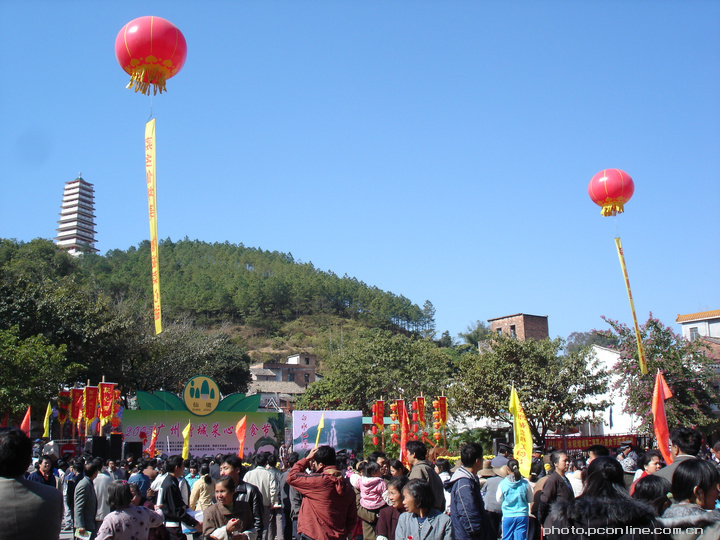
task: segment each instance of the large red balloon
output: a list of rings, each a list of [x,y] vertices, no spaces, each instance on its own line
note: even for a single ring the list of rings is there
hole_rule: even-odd
[[[606,169],[599,172],[593,176],[588,186],[588,192],[591,199],[597,204],[602,207],[601,214],[605,216],[615,215],[624,212],[624,204],[630,200],[634,192],[634,184],[632,178],[625,172],[619,169]]]
[[[149,95],[151,86],[154,94],[166,91],[166,80],[178,73],[185,63],[187,48],[185,38],[178,28],[168,21],[159,17],[146,16],[135,19],[124,26],[117,35],[115,46],[116,57],[121,66],[132,77],[128,87]]]

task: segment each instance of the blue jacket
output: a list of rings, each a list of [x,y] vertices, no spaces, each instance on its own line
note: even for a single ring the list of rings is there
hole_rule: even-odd
[[[451,492],[451,501],[450,512],[455,536],[455,540],[486,540],[492,536],[491,530],[481,495],[478,477],[463,467],[459,467],[454,473],[450,480],[445,484],[445,488]]]

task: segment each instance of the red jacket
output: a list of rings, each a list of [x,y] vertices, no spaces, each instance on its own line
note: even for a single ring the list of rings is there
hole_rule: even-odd
[[[318,473],[308,474],[304,472],[310,462],[306,459],[301,459],[292,467],[287,476],[287,483],[293,487],[303,496],[298,521],[298,533],[304,534],[314,540],[343,540],[352,534],[357,518],[355,492],[341,472],[333,467],[327,466]]]

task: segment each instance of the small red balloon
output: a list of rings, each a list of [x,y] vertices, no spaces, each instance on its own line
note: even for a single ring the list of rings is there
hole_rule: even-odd
[[[127,23],[116,36],[115,51],[120,66],[132,77],[128,87],[148,95],[152,86],[153,94],[166,91],[166,80],[177,74],[185,63],[187,51],[185,38],[178,28],[170,22],[159,17],[144,16]]]
[[[588,193],[593,202],[602,207],[601,215],[606,216],[614,215],[624,212],[624,204],[630,200],[634,192],[634,184],[632,178],[625,172],[619,169],[606,169],[599,172],[593,176],[588,186]]]

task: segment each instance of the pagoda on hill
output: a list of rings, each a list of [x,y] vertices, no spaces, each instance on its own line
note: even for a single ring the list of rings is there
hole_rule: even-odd
[[[80,173],[77,178],[65,183],[60,216],[55,243],[72,255],[77,256],[83,253],[99,251],[94,247],[95,241],[94,186],[82,179]]]

